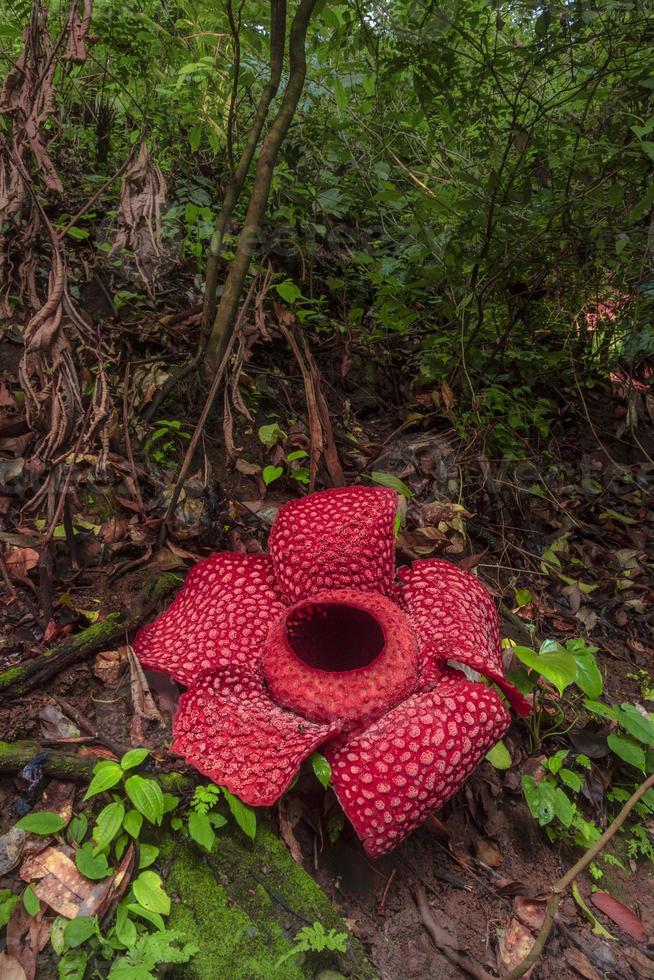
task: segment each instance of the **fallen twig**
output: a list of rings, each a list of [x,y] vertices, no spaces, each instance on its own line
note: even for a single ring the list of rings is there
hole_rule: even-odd
[[[552,894],[548,902],[544,922],[533,946],[528,955],[512,970],[504,976],[504,980],[516,980],[524,975],[536,961],[543,950],[551,931],[558,906],[566,890],[580,873],[591,863],[622,826],[634,807],[650,787],[654,787],[654,774],[652,774],[638,787],[600,838],[590,847],[567,873],[554,884],[551,890]]]

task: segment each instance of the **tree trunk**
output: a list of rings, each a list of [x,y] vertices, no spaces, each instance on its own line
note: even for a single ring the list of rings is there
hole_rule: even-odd
[[[207,350],[207,367],[210,372],[220,363],[231,337],[240,298],[256,244],[268,199],[273,172],[280,150],[296,110],[303,87],[306,73],[305,43],[308,25],[317,0],[300,0],[291,28],[289,44],[290,74],[279,110],[263,143],[257,166],[254,185],[243,227],[212,328]]]
[[[279,86],[283,64],[286,28],[286,0],[271,0],[270,69],[269,79],[261,94],[245,146],[227,185],[221,210],[215,223],[207,264],[202,326],[202,336],[207,338],[216,310],[216,295],[220,253],[225,233],[235,205],[239,197],[250,167],[271,103],[275,96]]]

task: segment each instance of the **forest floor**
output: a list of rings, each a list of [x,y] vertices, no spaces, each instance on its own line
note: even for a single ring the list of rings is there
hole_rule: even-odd
[[[597,649],[608,699],[652,707],[652,544],[654,536],[652,441],[639,448],[622,425],[626,409],[620,390],[586,393],[583,411],[563,413],[551,436],[535,449],[525,443],[523,459],[506,459],[488,449],[488,432],[457,426],[456,405],[436,407],[431,396],[414,395],[398,370],[366,361],[366,351],[330,339],[314,350],[348,483],[379,472],[397,477],[408,489],[398,547],[399,562],[434,554],[474,569],[502,605],[504,633],[522,645],[582,636]],[[0,511],[4,585],[0,598],[0,672],[25,664],[106,615],[131,609],[147,578],[170,571],[182,575],[199,558],[219,549],[262,550],[278,506],[301,490],[284,460],[286,452],[310,447],[300,370],[280,339],[249,352],[240,379],[253,421],[236,413],[233,441],[240,447],[237,466],[226,465],[222,411],[209,417],[198,458],[168,530],[163,534],[162,519],[187,439],[172,432],[143,449],[154,432],[140,421],[157,388],[165,351],[187,344],[188,318],[153,324],[154,343],[131,364],[139,386],[128,407],[137,436],[133,466],[126,454],[119,409],[105,477],[98,477],[92,454],[78,460],[48,552],[52,567],[44,572],[41,554],[54,500],[29,505],[44,474],[30,454],[31,436],[13,398],[20,347],[9,336],[0,343],[0,392],[6,393],[0,427]],[[448,806],[385,859],[371,864],[347,824],[333,844],[324,833],[321,796],[301,783],[288,802],[267,816],[337,907],[384,980],[413,980],[464,975],[432,941],[415,900],[422,886],[434,917],[472,961],[491,972],[503,972],[524,953],[524,931],[537,931],[548,889],[580,855],[564,836],[550,841],[527,808],[519,780],[563,746],[585,754],[593,761],[578,802],[602,828],[607,823],[607,793],[621,778],[598,724],[570,716],[565,731],[553,733],[516,720],[505,740],[513,765],[504,772],[485,762]],[[111,756],[111,746],[150,745],[158,768],[184,770],[164,749],[178,691],[155,674],[146,675],[165,728],[146,719],[123,642],[118,643],[66,667],[23,694],[8,691],[0,717],[0,740],[34,739],[44,746]],[[537,979],[654,976],[654,888],[651,863],[622,857],[622,866],[603,865],[600,886],[639,916],[648,939],[638,942],[597,908],[592,910],[614,939],[601,938],[570,895],[562,903],[554,932],[532,975]],[[176,432],[193,433],[202,399],[199,382],[192,374],[154,417],[177,423]],[[0,780],[0,835],[6,833],[42,790],[11,773]],[[258,427],[274,423],[285,431],[284,441],[267,448],[257,436]],[[260,468],[279,465],[286,473],[265,488]],[[17,888],[17,868],[0,877],[0,888]],[[577,882],[589,904],[593,879],[587,874]],[[82,731],[72,735],[65,718]]]

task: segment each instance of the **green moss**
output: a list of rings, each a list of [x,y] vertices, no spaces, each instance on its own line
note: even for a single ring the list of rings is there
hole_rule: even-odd
[[[190,964],[184,965],[174,976],[201,980],[271,980],[275,975],[275,963],[290,947],[289,939],[272,917],[266,916],[256,922],[244,911],[229,899],[228,890],[216,881],[209,865],[193,855],[189,847],[184,846],[175,850],[175,858],[167,883],[167,891],[181,900],[174,905],[170,918],[170,927],[182,931],[186,941],[194,942],[200,949]],[[284,963],[283,980],[301,980],[307,975],[292,959]]]
[[[190,842],[177,837],[165,839],[161,853],[162,865],[168,867],[167,891],[180,900],[173,903],[170,924],[200,946],[200,952],[184,970],[184,980],[277,980],[312,978],[322,969],[333,969],[358,980],[371,980],[379,975],[367,959],[362,946],[354,936],[349,936],[347,953],[343,955],[331,952],[287,960],[278,974],[274,969],[276,961],[293,946],[292,937],[305,925],[320,921],[326,929],[348,932],[347,927],[317,883],[293,861],[285,847],[273,832],[260,821],[255,842],[248,841],[233,824],[219,832],[213,854],[206,855]]]
[[[14,667],[6,670],[0,674],[0,690],[1,690],[10,686],[18,680],[23,674],[21,667]]]

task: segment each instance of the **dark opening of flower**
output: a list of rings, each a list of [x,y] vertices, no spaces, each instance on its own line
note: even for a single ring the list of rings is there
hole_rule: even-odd
[[[308,602],[293,608],[286,617],[286,636],[289,647],[303,663],[316,669],[327,671],[347,671],[369,666],[382,652],[385,642],[383,626],[372,613],[362,607],[341,602],[323,600]]]
[[[164,671],[187,687],[175,719],[173,749],[206,775],[253,805],[270,805],[286,790],[304,760],[320,746],[332,765],[332,786],[369,855],[376,858],[392,848],[450,797],[507,728],[511,717],[500,695],[485,683],[471,681],[451,663],[469,666],[497,685],[518,712],[528,714],[529,703],[505,680],[496,609],[490,595],[474,576],[438,559],[421,560],[395,574],[393,529],[396,499],[392,490],[353,487],[315,493],[281,508],[270,536],[270,555],[218,553],[194,566],[172,607],[137,635],[134,648],[145,666]]]

